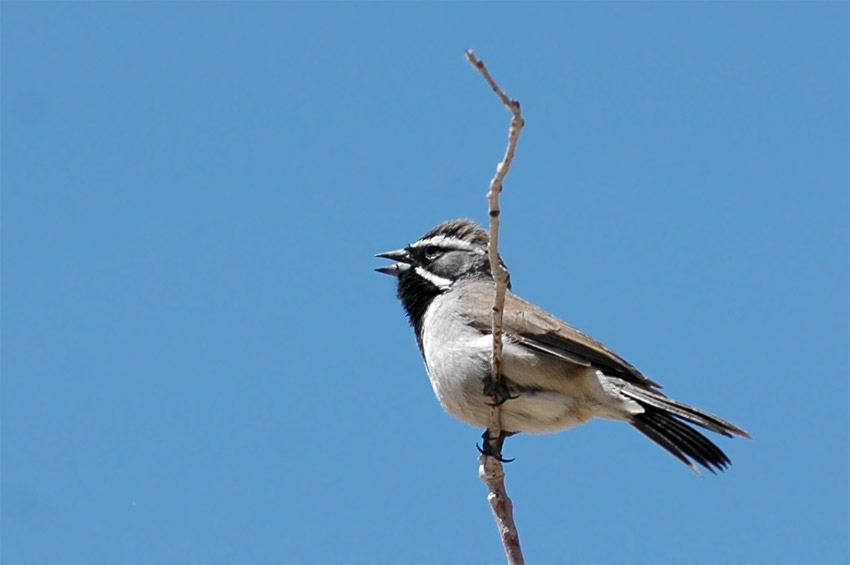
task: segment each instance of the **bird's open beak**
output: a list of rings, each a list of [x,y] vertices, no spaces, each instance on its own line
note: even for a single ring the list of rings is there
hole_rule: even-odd
[[[411,268],[411,259],[410,255],[406,249],[400,249],[376,254],[376,257],[389,259],[397,262],[388,266],[375,269],[378,272],[398,277],[404,272]]]

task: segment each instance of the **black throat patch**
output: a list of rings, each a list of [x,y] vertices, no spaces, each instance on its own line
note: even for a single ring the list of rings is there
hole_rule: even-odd
[[[399,277],[397,294],[407,314],[410,324],[413,326],[420,351],[422,351],[422,339],[421,334],[424,317],[428,307],[434,299],[445,291],[422,277],[412,268],[405,272]]]

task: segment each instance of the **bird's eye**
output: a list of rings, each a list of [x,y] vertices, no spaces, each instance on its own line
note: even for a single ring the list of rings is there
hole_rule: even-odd
[[[440,254],[441,250],[439,247],[433,245],[429,245],[424,248],[424,254],[427,259],[431,260],[435,258]]]

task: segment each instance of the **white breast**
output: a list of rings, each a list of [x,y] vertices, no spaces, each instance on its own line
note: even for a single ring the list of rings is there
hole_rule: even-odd
[[[433,389],[439,401],[450,414],[461,420],[478,427],[486,427],[489,413],[483,402],[483,379],[489,370],[489,357],[492,346],[492,338],[470,327],[462,316],[457,313],[458,308],[450,308],[454,298],[451,292],[436,297],[428,309],[423,321],[422,344],[426,366]]]

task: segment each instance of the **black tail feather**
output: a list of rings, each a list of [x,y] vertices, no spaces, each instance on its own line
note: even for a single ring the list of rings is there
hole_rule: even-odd
[[[695,471],[699,472],[693,462],[697,463],[714,473],[725,470],[731,463],[727,455],[701,433],[679,420],[673,415],[655,407],[644,405],[645,412],[634,416],[631,423],[640,431]]]
[[[653,407],[672,415],[728,437],[735,435],[750,438],[749,434],[744,430],[725,420],[699,409],[672,399],[657,391],[635,386],[629,383],[618,382],[622,393],[626,396],[638,402],[645,407]]]

